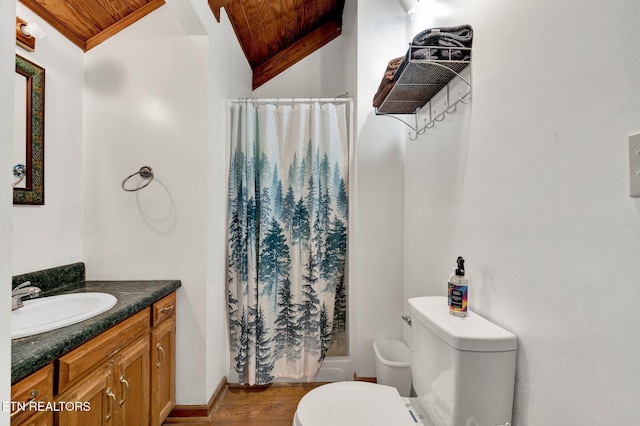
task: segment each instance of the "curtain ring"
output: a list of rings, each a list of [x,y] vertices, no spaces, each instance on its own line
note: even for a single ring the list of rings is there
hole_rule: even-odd
[[[154,174],[151,168],[147,166],[142,166],[140,170],[130,175],[122,181],[122,190],[129,192],[134,192],[144,188],[149,185],[154,178]],[[136,188],[131,189],[126,187],[125,185],[128,180],[136,175],[140,175],[140,177],[144,179],[149,179],[144,184]]]

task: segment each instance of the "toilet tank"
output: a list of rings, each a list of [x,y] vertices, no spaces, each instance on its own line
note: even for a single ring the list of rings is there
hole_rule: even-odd
[[[412,322],[410,344],[411,372],[413,391],[421,410],[434,426],[496,426],[511,422],[514,388],[517,340],[514,335],[471,311],[465,319],[448,314],[447,297],[417,297],[408,300]]]

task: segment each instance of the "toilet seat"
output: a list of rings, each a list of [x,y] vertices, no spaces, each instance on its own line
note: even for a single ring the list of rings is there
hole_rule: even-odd
[[[398,392],[394,387],[364,382],[346,381],[323,385],[307,393],[300,401],[294,419],[293,426],[356,426],[360,425],[375,426],[413,426],[417,425]]]

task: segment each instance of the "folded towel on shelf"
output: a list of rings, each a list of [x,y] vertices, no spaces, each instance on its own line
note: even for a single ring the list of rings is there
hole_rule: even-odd
[[[411,45],[395,73],[396,80],[398,76],[400,76],[404,68],[412,59],[435,60],[469,61],[471,53],[469,49],[472,47],[473,35],[473,30],[471,26],[466,25],[451,27],[433,28],[422,31],[413,38]]]
[[[395,81],[391,81],[383,86],[382,89],[377,92],[373,99],[373,107],[375,108],[379,108],[382,104],[393,87],[395,83]]]
[[[380,106],[392,88],[395,82],[394,78],[398,68],[405,57],[399,57],[393,59],[389,62],[384,74],[383,78],[373,99],[373,105],[375,109]]]
[[[459,47],[465,47],[470,48],[472,44],[473,34],[472,26],[467,25],[462,25],[462,26],[434,28],[425,30],[415,36],[411,44],[413,46],[437,46],[443,41],[454,44]]]

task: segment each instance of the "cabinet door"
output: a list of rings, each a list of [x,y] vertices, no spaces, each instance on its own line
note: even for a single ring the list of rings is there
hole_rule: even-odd
[[[123,425],[130,426],[148,426],[149,422],[149,410],[144,407],[149,407],[149,372],[150,368],[149,363],[149,336],[144,336],[127,348],[122,353],[117,359],[115,365],[115,376],[114,381],[116,389],[116,395],[118,399],[119,418]]]
[[[152,329],[151,352],[151,393],[152,397],[151,406],[151,426],[157,426],[161,425],[175,405],[175,337],[176,333],[175,326],[175,314],[164,320]]]
[[[56,412],[57,419],[56,424],[60,426],[110,426],[117,425],[117,399],[113,385],[113,363],[97,369],[77,385],[59,397],[58,401],[66,406],[75,408]]]

